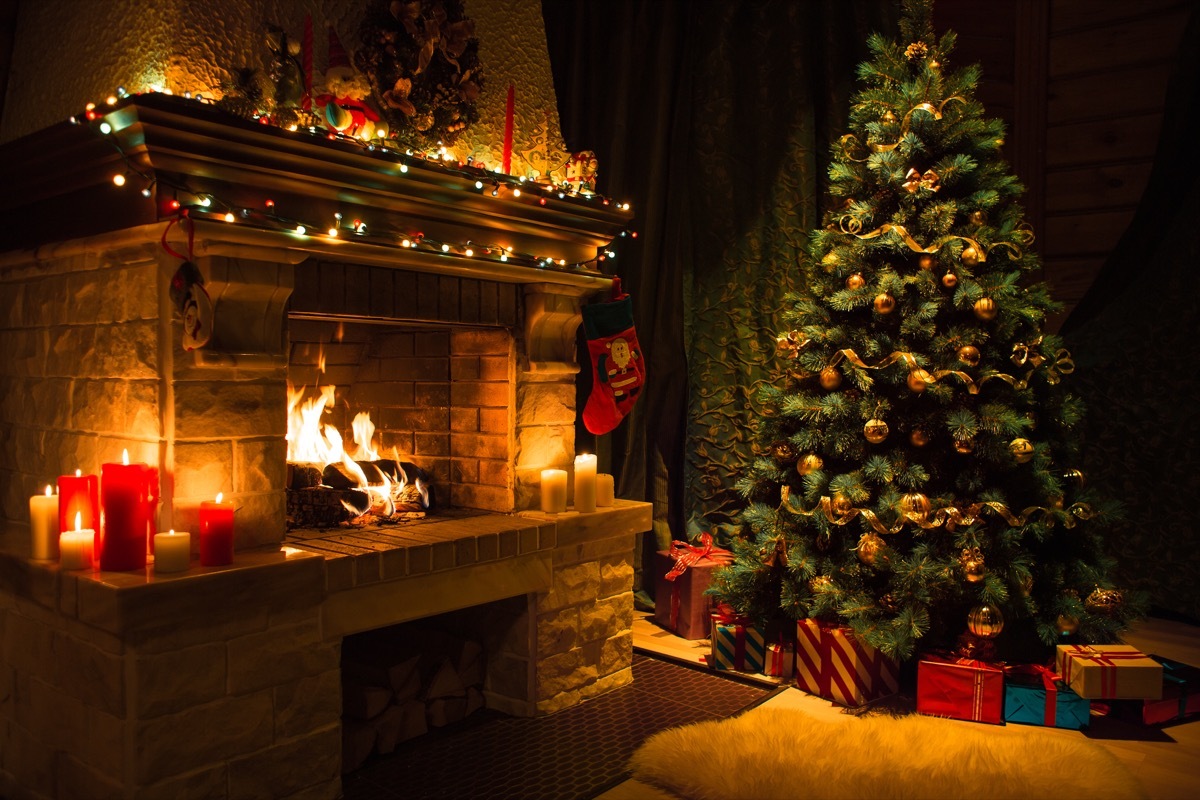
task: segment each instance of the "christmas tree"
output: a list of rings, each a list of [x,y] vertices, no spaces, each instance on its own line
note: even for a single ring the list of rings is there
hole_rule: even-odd
[[[781,315],[786,331],[777,339],[778,380],[762,392],[756,457],[737,487],[747,501],[733,564],[717,572],[711,592],[739,613],[760,621],[815,618],[851,626],[867,643],[900,660],[936,646],[1007,658],[1039,659],[1058,642],[1111,642],[1139,612],[1140,598],[1111,586],[1102,525],[1118,505],[1097,496],[1077,468],[1082,404],[1066,390],[1075,367],[1060,340],[1042,329],[1056,306],[1046,286],[1031,279],[1041,267],[1019,199],[1022,188],[1000,154],[1005,128],[972,97],[980,76],[977,67],[949,69],[955,34],[934,37],[931,0],[905,2],[899,43],[876,35],[868,41],[872,57],[858,69],[861,88],[851,100],[849,132],[832,145],[829,209],[801,261],[808,289],[788,297]]]

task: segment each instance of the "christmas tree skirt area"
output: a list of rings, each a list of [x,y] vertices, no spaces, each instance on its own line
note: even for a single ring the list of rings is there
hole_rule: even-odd
[[[881,715],[827,717],[802,708],[804,694],[792,689],[798,703],[776,702],[765,704],[733,718],[689,724],[655,734],[635,752],[629,764],[636,780],[688,800],[721,800],[734,797],[851,800],[870,798],[1024,798],[1041,797],[1136,798],[1149,796],[1128,767],[1105,748],[1081,738],[1060,735],[1059,731],[1021,726],[996,727],[916,715],[900,716]]]
[[[772,687],[746,683],[706,670],[688,667],[637,653],[633,654],[633,683],[551,715],[529,718],[512,717],[485,709],[454,725],[432,730],[429,734],[402,744],[391,755],[374,757],[361,768],[343,777],[344,800],[418,800],[422,798],[476,798],[526,800],[587,800],[628,778],[627,766],[630,755],[648,736],[675,726],[727,717],[770,697]]]

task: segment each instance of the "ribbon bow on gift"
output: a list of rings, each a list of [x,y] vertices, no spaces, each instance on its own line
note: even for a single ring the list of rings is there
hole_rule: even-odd
[[[1004,667],[1005,676],[1017,675],[1035,678],[1040,678],[1045,692],[1045,702],[1043,724],[1047,727],[1054,727],[1057,714],[1057,697],[1058,687],[1057,682],[1062,678],[1052,669],[1043,665],[1029,664],[1023,664]]]
[[[734,560],[733,552],[714,546],[712,534],[703,531],[700,538],[700,546],[691,545],[687,542],[678,540],[672,541],[669,551],[670,556],[675,562],[675,566],[664,576],[668,580],[674,580],[685,572],[688,568],[706,557],[720,564],[727,565]]]
[[[918,172],[915,168],[911,168],[905,175],[906,180],[903,184],[904,188],[911,193],[915,193],[919,188],[926,188],[934,192],[938,191],[941,188],[939,184],[940,177],[936,172],[931,169],[922,174]]]

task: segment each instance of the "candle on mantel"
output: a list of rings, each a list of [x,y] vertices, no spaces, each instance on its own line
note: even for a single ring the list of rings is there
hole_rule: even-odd
[[[143,463],[129,464],[128,450],[124,450],[122,464],[108,463],[102,465],[100,488],[102,515],[99,562],[102,570],[125,571],[144,569],[157,502],[157,470]]]
[[[574,481],[574,507],[577,512],[586,513],[594,512],[596,508],[597,494],[597,481],[596,477],[597,457],[593,454],[583,454],[576,456],[574,463],[575,470]]]
[[[567,503],[567,471],[558,469],[543,469],[541,473],[541,510],[546,513],[561,513],[566,511]]]
[[[199,548],[200,562],[202,566],[220,566],[232,563],[234,550],[234,518],[235,508],[233,503],[222,502],[223,493],[218,493],[215,502],[205,501],[201,503],[199,511]]]
[[[511,162],[512,158],[514,111],[514,84],[509,84],[507,94],[505,124],[502,157],[502,172],[507,175],[512,175]]]
[[[32,551],[32,559],[53,560],[58,558],[59,508],[59,496],[52,494],[51,486],[47,484],[44,495],[32,495],[29,502]]]
[[[610,507],[614,505],[615,494],[614,487],[614,477],[610,474],[597,474],[596,479],[596,505],[599,507]]]
[[[93,529],[81,528],[82,512],[77,512],[74,521],[74,530],[63,531],[60,536],[60,567],[65,570],[91,569],[94,564],[94,553],[95,533]]]
[[[186,532],[177,532],[172,529],[165,533],[159,532],[154,535],[154,573],[180,572],[189,569],[191,552],[190,541],[190,534]]]
[[[76,469],[74,475],[60,476],[58,480],[59,508],[59,529],[63,531],[71,530],[76,513],[81,515],[82,529],[100,529],[99,512],[99,498],[98,475],[83,475],[81,470]]]

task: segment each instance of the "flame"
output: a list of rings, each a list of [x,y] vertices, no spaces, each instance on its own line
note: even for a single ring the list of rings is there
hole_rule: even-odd
[[[295,389],[288,387],[288,449],[287,460],[293,462],[317,463],[323,466],[340,460],[343,454],[341,436],[333,426],[321,424],[322,416],[335,401],[335,387],[331,385],[319,387],[320,396],[304,400],[305,388]]]
[[[375,429],[375,425],[371,422],[369,412],[360,412],[355,417],[352,423],[353,439],[357,446],[354,456],[355,460],[370,461],[379,461],[379,454],[371,448],[371,443]]]
[[[122,464],[127,466],[129,463],[129,459],[128,450],[124,448],[122,458]]]
[[[81,512],[77,512],[75,516],[75,529],[74,529],[77,533],[81,531]]]

